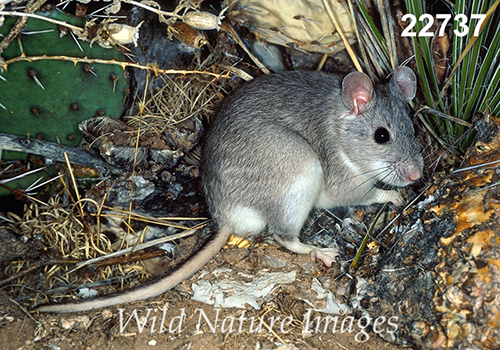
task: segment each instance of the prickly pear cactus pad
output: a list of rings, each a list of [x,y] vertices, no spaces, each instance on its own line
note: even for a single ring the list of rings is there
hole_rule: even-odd
[[[4,72],[0,72],[0,132],[24,136],[38,137],[70,146],[77,146],[81,138],[78,128],[79,122],[103,114],[120,117],[127,84],[123,69],[119,66],[108,64],[93,64],[56,60],[23,61],[11,63]],[[46,21],[30,18],[20,34],[1,55],[6,60],[25,55],[29,57],[46,55],[55,56],[86,57],[90,59],[119,60],[124,61],[122,54],[116,49],[105,49],[96,44],[91,47],[88,42],[78,41],[64,28]],[[85,19],[55,12],[41,12],[40,15],[53,17],[84,28]],[[17,18],[7,17],[4,24],[0,29],[0,34],[6,35]]]

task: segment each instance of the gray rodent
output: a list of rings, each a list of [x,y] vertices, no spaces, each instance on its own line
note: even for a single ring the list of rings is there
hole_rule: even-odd
[[[210,211],[218,229],[207,244],[171,274],[137,288],[120,293],[71,303],[38,306],[37,311],[73,312],[105,307],[145,299],[162,294],[196,272],[220,250],[231,233],[238,235],[257,234],[266,228],[281,245],[296,253],[310,254],[314,260],[321,260],[330,267],[337,254],[335,249],[314,247],[301,243],[298,237],[305,220],[313,208],[327,208],[389,202],[399,206],[404,202],[398,191],[378,189],[375,184],[379,182],[395,186],[406,186],[421,178],[423,161],[410,117],[408,103],[416,94],[416,76],[408,67],[397,67],[389,83],[374,86],[364,73],[354,72],[344,77],[318,72],[293,71],[261,77],[247,84],[225,99],[207,137],[202,157],[202,181]]]

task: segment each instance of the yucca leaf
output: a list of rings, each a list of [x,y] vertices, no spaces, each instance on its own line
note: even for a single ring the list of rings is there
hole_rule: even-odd
[[[422,80],[422,87],[427,104],[443,112],[466,121],[471,121],[476,112],[489,107],[497,113],[500,109],[498,105],[500,98],[499,88],[500,78],[499,66],[500,32],[497,25],[499,16],[494,20],[495,12],[500,0],[480,0],[474,1],[456,0],[455,7],[454,19],[456,15],[463,15],[467,18],[468,34],[460,37],[454,30],[449,34],[452,41],[452,49],[450,66],[453,67],[443,88],[439,89],[435,73],[435,63],[433,57],[431,41],[437,37],[430,38],[417,36],[413,38],[417,68]],[[472,136],[464,125],[434,117],[434,128],[443,140],[447,140],[450,144],[458,142],[458,146],[462,151],[466,149],[472,140]],[[407,11],[419,18],[421,14],[425,13],[424,2],[416,0],[406,0]],[[472,19],[472,14],[486,14],[486,18],[482,23],[479,37],[473,35],[479,19]],[[418,33],[423,28],[423,23],[418,20],[414,28]],[[453,20],[453,30],[461,29],[459,21]],[[423,82],[425,76],[428,80]]]

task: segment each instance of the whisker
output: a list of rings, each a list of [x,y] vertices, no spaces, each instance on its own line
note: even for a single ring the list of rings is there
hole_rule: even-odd
[[[376,173],[366,181],[362,183],[364,184],[368,181],[373,180],[371,179],[376,178],[379,173],[379,171],[383,169],[384,168],[376,168],[378,169],[368,170],[367,171],[357,174],[356,174],[338,183],[341,184],[346,182],[350,182],[351,180],[356,178],[362,176],[372,173]]]
[[[379,175],[382,174],[387,171],[389,173],[383,177],[382,176],[382,180],[388,177],[394,169],[393,169],[389,166],[379,169],[372,170],[365,172],[364,173],[355,175],[348,180],[346,180],[346,182],[353,178],[371,173],[375,173],[373,176],[360,183],[360,184],[353,189],[353,191],[357,190],[358,188],[362,187],[367,183],[371,181],[376,178],[379,178]],[[372,190],[376,188],[377,187],[373,186],[360,198],[362,199],[366,198],[370,194]],[[347,193],[342,197],[344,198],[349,194]]]

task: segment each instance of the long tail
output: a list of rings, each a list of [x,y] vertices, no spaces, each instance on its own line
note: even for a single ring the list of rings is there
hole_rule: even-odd
[[[170,274],[139,287],[129,290],[105,296],[62,304],[49,304],[38,306],[35,310],[41,312],[60,312],[62,313],[83,311],[95,309],[147,299],[161,294],[171,289],[184,280],[188,278],[199,270],[217,254],[227,241],[230,233],[227,229],[215,233],[213,237],[198,251],[184,262],[181,266]]]

